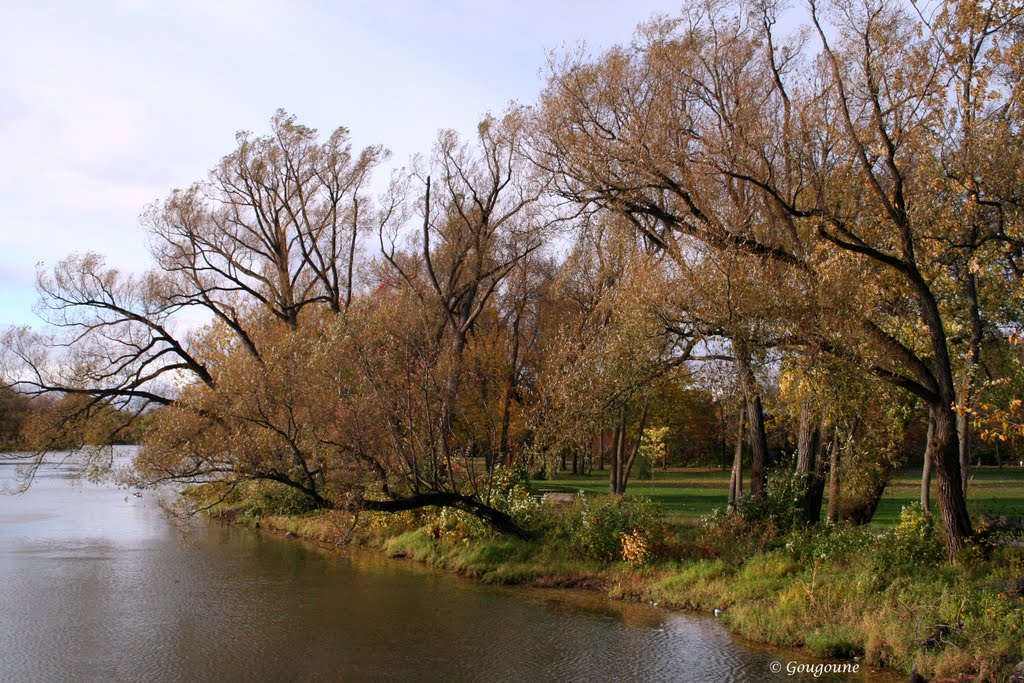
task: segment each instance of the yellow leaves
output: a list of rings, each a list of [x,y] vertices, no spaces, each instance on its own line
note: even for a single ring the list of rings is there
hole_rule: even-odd
[[[987,430],[983,430],[980,435],[980,438],[984,441],[989,442],[993,441],[1006,442],[1008,438],[1006,433],[997,431]]]
[[[1019,397],[1010,400],[1005,408],[994,407],[986,403],[980,404],[977,411],[963,411],[973,416],[975,423],[981,427],[980,437],[983,441],[994,442],[1007,442],[1012,436],[1024,436],[1024,422],[1021,418],[1023,402]]]
[[[635,569],[644,565],[649,558],[650,553],[648,541],[643,531],[635,529],[629,534],[622,534],[621,541],[622,548],[621,552],[622,558],[630,567]]]

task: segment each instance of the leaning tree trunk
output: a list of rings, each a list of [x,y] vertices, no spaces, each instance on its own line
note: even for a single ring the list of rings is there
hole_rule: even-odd
[[[385,500],[365,499],[358,501],[358,508],[365,510],[387,512],[398,512],[432,506],[441,508],[446,507],[457,508],[475,516],[488,523],[498,531],[525,539],[529,536],[524,531],[508,514],[490,506],[471,496],[447,492],[431,492],[410,495],[404,498]]]

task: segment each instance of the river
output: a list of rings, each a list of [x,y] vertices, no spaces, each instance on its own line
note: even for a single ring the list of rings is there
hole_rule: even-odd
[[[528,681],[712,681],[877,680],[877,675],[788,675],[789,662],[816,663],[798,653],[759,648],[734,639],[714,619],[668,612],[648,605],[621,603],[583,592],[491,587],[369,552],[326,552],[305,543],[210,522],[185,533],[168,519],[151,491],[138,496],[125,489],[76,481],[72,467],[43,466],[27,494],[0,497],[0,680],[11,681]],[[13,479],[14,466],[0,461],[0,479]],[[784,668],[773,676],[771,666]]]

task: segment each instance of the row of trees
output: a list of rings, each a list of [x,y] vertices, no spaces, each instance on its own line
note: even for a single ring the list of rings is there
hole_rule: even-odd
[[[22,392],[78,397],[76,420],[108,406],[151,417],[137,464],[141,482],[277,480],[325,507],[390,510],[440,504],[460,507],[514,533],[514,522],[490,504],[495,464],[541,466],[572,450],[607,454],[613,494],[624,491],[646,429],[664,425],[666,399],[693,385],[713,396],[738,431],[730,501],[743,493],[743,441],[751,453],[750,496],[764,496],[768,462],[767,419],[790,426],[807,522],[819,520],[826,479],[832,480],[829,516],[870,517],[912,423],[928,425],[927,469],[936,479],[947,548],[954,557],[972,531],[965,500],[972,414],[1020,391],[1020,350],[1008,342],[1019,331],[1024,240],[1021,221],[1024,12],[1008,0],[907,5],[888,0],[809,2],[805,27],[778,36],[779,3],[710,1],[640,27],[635,43],[597,55],[574,53],[555,59],[537,105],[486,118],[470,142],[442,131],[432,151],[375,192],[370,176],[388,157],[383,147],[354,151],[343,128],[325,139],[279,111],[267,136],[239,134],[237,147],[202,180],[145,212],[156,268],[140,276],[117,272],[95,254],[74,255],[40,278],[41,311],[49,331],[13,330],[4,339],[7,372]],[[187,310],[203,310],[208,324],[187,330],[175,321]]]
[[[853,374],[866,370],[928,406],[929,448],[949,553],[954,556],[972,530],[963,495],[970,429],[956,408],[972,403],[984,346],[1020,323],[1012,304],[1020,287],[1020,237],[1021,9],[1010,2],[946,3],[926,9],[885,2],[819,4],[811,0],[807,29],[782,39],[774,33],[780,6],[768,1],[741,6],[706,3],[677,18],[648,25],[632,50],[614,50],[596,60],[575,58],[558,65],[542,100],[543,139],[538,158],[551,172],[564,196],[623,215],[678,268],[704,284],[728,263],[727,279],[717,291],[727,299],[701,312],[701,323],[730,340],[754,436],[753,493],[763,487],[763,425],[749,359],[752,350],[778,349],[804,370],[808,404],[826,388],[810,371],[819,363],[853,363]],[[804,424],[798,462],[804,473],[814,471],[814,429]],[[819,422],[823,411],[808,406],[800,421]]]

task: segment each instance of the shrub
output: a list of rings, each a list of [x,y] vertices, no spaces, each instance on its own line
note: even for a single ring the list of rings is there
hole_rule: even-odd
[[[737,511],[749,522],[771,521],[778,529],[786,531],[799,527],[802,523],[802,512],[801,505],[804,477],[793,471],[777,471],[768,480],[763,497],[759,498],[745,497],[738,502]]]
[[[792,532],[788,537],[785,547],[792,557],[801,563],[811,563],[817,561],[824,561],[837,564],[848,564],[868,553],[872,553],[877,541],[877,532],[866,527],[846,524],[825,524]]]
[[[648,560],[650,556],[650,549],[644,533],[635,529],[629,534],[623,534],[621,537],[622,551],[621,552],[622,558],[631,568],[638,568],[644,565]]]
[[[777,546],[781,535],[774,521],[770,519],[752,521],[738,512],[729,512],[721,507],[701,519],[700,528],[695,554],[708,558],[721,558],[731,563],[739,563],[752,555]]]
[[[572,548],[590,558],[608,562],[622,557],[622,536],[636,534],[642,537],[647,548],[661,542],[665,534],[664,525],[660,520],[661,508],[646,498],[633,496],[599,496],[593,497],[579,496],[562,518],[562,531],[567,537]]]
[[[541,500],[530,493],[528,486],[528,472],[522,466],[502,467],[496,469],[493,480],[493,490],[490,503],[497,509],[509,515],[521,529],[529,533],[538,533],[547,529],[551,523],[545,507]]]
[[[876,556],[880,566],[892,570],[916,568],[923,566],[933,566],[939,564],[945,556],[943,546],[934,531],[934,523],[932,515],[915,502],[902,508],[899,522],[891,529],[880,534],[877,539]]]

